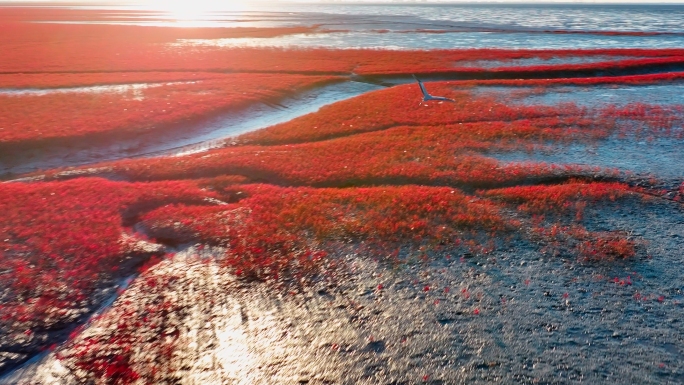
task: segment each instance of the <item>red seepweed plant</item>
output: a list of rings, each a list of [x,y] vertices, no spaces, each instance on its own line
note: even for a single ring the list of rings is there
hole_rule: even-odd
[[[125,273],[126,259],[136,255],[147,255],[160,251],[145,251],[136,240],[126,235],[122,222],[139,211],[153,208],[170,202],[207,203],[204,199],[212,197],[212,193],[201,189],[191,182],[167,182],[148,184],[131,184],[90,178],[58,183],[36,183],[32,184],[14,183],[0,185],[0,209],[4,213],[0,219],[0,261],[3,267],[3,287],[7,290],[0,304],[0,328],[8,333],[27,330],[49,330],[73,321],[94,304],[99,285],[110,284],[113,278]]]
[[[572,215],[572,222],[581,222],[584,217],[584,211],[588,204],[595,205],[603,201],[613,201],[637,194],[627,185],[621,183],[585,182],[578,180],[570,181],[565,184],[536,186],[521,186],[483,191],[478,193],[493,200],[516,204],[519,211],[534,215],[528,225],[530,229],[528,235],[547,244],[546,250],[557,254],[560,249],[570,247],[581,259],[598,260],[633,257],[636,253],[636,242],[619,232],[591,232],[578,223],[565,225],[560,222],[552,223],[546,217],[555,217],[561,220],[564,216]]]
[[[447,187],[395,186],[343,189],[285,188],[266,185],[237,185],[224,189],[222,193],[242,197],[237,203],[213,207],[170,205],[148,213],[142,218],[149,235],[165,238],[172,236],[188,241],[212,244],[227,248],[225,263],[240,275],[261,277],[278,276],[291,269],[309,271],[315,270],[327,255],[326,244],[350,241],[367,243],[377,250],[393,250],[402,245],[426,246],[453,243],[458,239],[469,237],[472,231],[503,232],[510,230],[510,226],[498,213],[496,207],[484,200],[471,202],[469,197],[457,190]]]
[[[614,201],[630,194],[631,189],[628,185],[620,183],[612,183],[600,182],[588,183],[578,180],[572,180],[566,183],[555,185],[527,186],[520,186],[482,191],[480,194],[491,199],[496,199],[507,202],[520,204],[517,209],[535,214],[541,214],[553,212],[566,213],[575,209],[575,217],[581,217],[581,210],[585,207],[587,202],[596,202],[602,200]]]

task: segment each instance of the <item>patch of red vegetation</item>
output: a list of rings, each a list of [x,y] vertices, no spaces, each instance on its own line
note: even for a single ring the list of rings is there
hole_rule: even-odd
[[[60,361],[71,369],[74,376],[84,383],[93,382],[107,384],[135,384],[142,380],[146,383],[159,383],[164,376],[173,371],[173,352],[179,336],[178,330],[170,326],[175,318],[181,316],[186,309],[167,295],[168,291],[184,278],[182,272],[167,271],[163,274],[147,274],[138,284],[145,294],[132,299],[128,296],[123,297],[121,303],[96,319],[97,331],[90,333],[88,329],[83,334],[71,339],[66,348],[58,352],[57,356]],[[144,352],[134,349],[143,343],[145,347]]]
[[[681,111],[670,115],[662,108],[633,105],[618,109],[610,106],[594,111],[568,104],[553,106],[525,106],[507,105],[491,97],[474,97],[467,91],[452,91],[450,83],[428,83],[429,90],[455,98],[456,102],[419,105],[420,95],[415,85],[407,85],[374,92],[326,107],[317,112],[286,123],[240,137],[238,143],[269,145],[267,146],[241,145],[179,158],[123,161],[107,165],[109,171],[131,180],[151,180],[183,178],[188,174],[212,177],[224,173],[246,175],[272,183],[319,186],[348,186],[413,183],[423,184],[488,186],[586,172],[585,168],[536,164],[502,164],[486,156],[488,152],[535,149],[548,143],[605,138],[619,130],[624,134],[640,129],[651,135],[669,135],[667,128],[673,126],[672,116],[682,116]],[[643,122],[643,126],[626,126],[615,123],[619,119]],[[592,170],[605,174],[606,170]]]
[[[400,125],[414,125],[435,126],[451,124],[482,123],[477,126],[464,127],[457,131],[483,141],[493,141],[497,139],[528,139],[535,137],[550,140],[577,139],[581,136],[587,138],[604,138],[619,130],[621,134],[636,133],[660,136],[676,136],[682,133],[672,129],[683,123],[684,113],[681,106],[670,106],[666,107],[634,103],[619,107],[608,104],[598,104],[590,108],[577,106],[571,103],[545,106],[514,104],[499,96],[483,94],[477,96],[465,89],[462,82],[430,82],[425,85],[431,93],[452,98],[455,102],[419,104],[421,100],[419,88],[415,83],[372,92],[322,108],[318,111],[268,128],[240,136],[238,143],[268,145],[298,143],[322,140],[372,131],[377,131]],[[527,93],[547,92],[546,87],[562,83],[535,81],[520,81],[538,88],[511,91],[519,99]],[[629,120],[632,125],[618,124],[618,120]],[[503,82],[492,81],[492,84],[507,85]],[[568,78],[566,84],[574,84]],[[504,128],[501,123],[509,123]]]
[[[158,84],[143,88],[130,89],[125,92],[59,93],[40,95],[0,95],[0,145],[42,143],[57,139],[81,138],[98,134],[130,135],[163,128],[173,124],[203,117],[221,111],[243,107],[255,101],[275,101],[296,90],[301,90],[321,84],[338,80],[334,77],[320,76],[254,74],[226,74],[221,76],[215,75],[208,79],[188,82]]]
[[[242,198],[236,203],[219,206],[193,206],[169,205],[145,214],[142,218],[150,236],[211,244],[226,247],[225,263],[240,275],[250,275],[262,278],[276,276],[290,270],[312,271],[327,255],[325,244],[332,242],[345,242],[351,240],[384,249],[395,250],[397,246],[432,247],[439,245],[453,245],[457,239],[472,238],[469,231],[484,231],[491,234],[510,230],[508,223],[499,216],[497,208],[486,200],[475,200],[454,188],[413,186],[338,189],[286,188],[267,185],[239,185],[226,188],[220,193]]]
[[[478,28],[476,29],[442,29],[438,30],[432,29],[420,29],[406,30],[390,31],[396,33],[421,33],[444,34],[449,33],[472,32],[504,33],[509,34],[517,33],[534,34],[579,34],[584,35],[589,34],[593,35],[614,36],[652,36],[674,34],[667,32],[655,32],[633,31],[611,31],[589,30],[509,30]],[[373,32],[382,33],[391,32],[388,30],[372,30]]]
[[[559,223],[551,224],[540,224],[531,227],[528,236],[532,240],[546,245],[541,252],[555,256],[562,255],[581,258],[588,261],[611,260],[629,258],[635,256],[637,243],[620,232],[595,232],[589,231],[583,226],[578,224],[564,225]]]
[[[453,92],[449,83],[429,83],[429,89],[456,98],[456,103],[418,105],[419,94],[405,92],[408,85],[371,93],[348,101],[339,103],[297,120],[242,137],[241,141],[265,144],[298,141],[303,143],[260,146],[240,145],[182,157],[121,161],[103,165],[107,173],[132,180],[156,180],[203,176],[209,178],[225,174],[245,175],[251,179],[284,185],[330,187],[422,184],[426,185],[484,187],[535,181],[554,181],[590,171],[592,175],[613,176],[610,170],[542,164],[502,164],[486,155],[493,151],[525,150],[548,143],[605,137],[614,131],[615,119],[624,117],[610,109],[602,110],[605,116],[588,114],[586,110],[569,105],[542,107],[507,106],[488,97],[474,98],[464,91]],[[352,213],[331,203],[341,199],[333,194],[349,194],[364,202],[365,189],[337,190],[333,189],[313,190],[302,187],[286,189],[259,185],[260,193],[254,199],[248,190],[256,187],[234,189],[230,180],[224,187],[216,187],[230,204],[216,207],[191,207],[171,206],[152,213],[146,219],[155,236],[183,241],[199,241],[228,247],[234,270],[246,273],[252,265],[262,266],[256,276],[275,274],[292,266],[305,266],[313,260],[322,258],[317,245],[345,234],[344,226],[331,229],[324,226],[364,217],[357,210]],[[521,235],[543,241],[550,250],[572,246],[573,253],[589,259],[633,256],[635,244],[618,234],[591,232],[576,224],[555,223],[545,220],[543,216],[562,218],[574,210],[574,221],[580,221],[587,203],[620,198],[627,194],[627,186],[619,184],[573,181],[561,185],[516,187],[480,192],[484,196],[500,201],[491,207],[515,204],[521,213],[521,219],[532,230]],[[401,231],[401,226],[371,238],[361,229],[348,230],[359,239],[372,243],[383,239],[392,243],[411,242],[411,233]],[[418,194],[417,186],[404,186],[408,194]],[[491,249],[486,240],[479,239],[483,251]],[[394,219],[402,217],[401,210],[386,216]],[[288,211],[289,218],[278,217],[280,210]],[[435,239],[430,232],[420,235],[425,239]],[[384,228],[382,224],[374,224],[374,231]],[[366,217],[363,223],[376,223]]]
[[[629,194],[631,190],[629,186],[621,183],[607,183],[603,182],[587,183],[580,181],[571,181],[567,183],[556,185],[530,186],[520,186],[482,191],[479,193],[488,198],[519,204],[518,209],[535,214],[541,214],[553,212],[564,213],[575,209],[575,215],[581,219],[581,212],[588,202],[596,202],[602,200],[614,201]]]
[[[581,63],[575,64],[571,63],[559,64],[550,64],[531,66],[521,66],[499,67],[490,69],[474,68],[468,67],[464,68],[452,69],[452,71],[465,72],[481,72],[485,71],[494,72],[535,73],[556,72],[585,72],[589,71],[594,72],[629,70],[633,70],[639,68],[649,67],[680,66],[684,64],[684,56],[672,56],[670,57],[640,58],[588,63]],[[437,73],[443,71],[433,71]]]
[[[455,102],[421,104],[421,95],[417,84],[404,85],[372,92],[322,108],[318,111],[266,129],[242,135],[239,139],[240,143],[266,145],[296,143],[321,140],[365,132],[380,130],[399,125],[441,125],[478,122],[489,122],[475,127],[455,129],[465,135],[474,132],[493,139],[497,131],[503,137],[507,136],[524,138],[529,135],[530,127],[539,124],[532,121],[523,121],[538,118],[548,118],[537,127],[544,125],[551,129],[555,127],[567,127],[575,125],[585,125],[589,122],[581,119],[587,110],[569,104],[558,106],[536,106],[508,105],[492,97],[482,96],[476,97],[469,91],[455,90],[449,82],[432,82],[425,85],[431,93],[453,98]],[[504,129],[498,122],[509,122],[523,120]],[[557,131],[555,136],[560,138],[561,131]]]
[[[243,37],[267,38],[288,34],[319,32],[316,27],[250,28],[189,28],[112,25],[33,23],[28,21],[51,19],[69,19],[71,13],[76,20],[132,16],[125,12],[117,12],[114,16],[105,12],[6,7],[0,9],[0,47],[4,59],[0,64],[0,72],[22,73],[39,72],[176,71],[246,71],[295,72],[376,75],[422,73],[477,73],[490,70],[479,68],[459,67],[459,63],[492,60],[496,61],[535,58],[542,59],[572,57],[614,57],[620,60],[595,63],[550,65],[497,68],[498,72],[581,71],[596,71],[634,69],[658,66],[679,65],[683,63],[684,49],[608,49],[586,50],[517,50],[483,49],[408,51],[376,50],[340,50],[316,49],[294,50],[254,49],[227,49],[215,46],[171,44],[183,39],[213,39]]]
[[[399,86],[340,103],[294,121],[241,137],[241,145],[183,157],[128,160],[106,164],[104,174],[136,180],[205,179],[148,183],[113,182],[97,179],[0,185],[0,273],[7,278],[0,310],[0,327],[32,339],[36,332],[74,322],[68,310],[89,307],[98,285],[117,276],[126,257],[148,253],[125,232],[124,219],[138,222],[160,241],[206,243],[226,250],[221,260],[236,275],[272,279],[291,272],[316,272],[336,244],[359,243],[376,255],[397,258],[401,250],[420,251],[421,260],[438,248],[483,253],[493,250],[500,239],[518,236],[544,244],[543,252],[572,255],[591,260],[633,257],[637,244],[622,233],[589,231],[581,225],[586,205],[628,196],[627,186],[613,183],[587,183],[576,180],[560,185],[511,187],[469,194],[454,187],[488,187],[542,180],[551,182],[589,170],[580,167],[539,164],[503,164],[487,156],[489,152],[528,149],[554,142],[604,137],[614,131],[616,118],[641,121],[650,129],[667,129],[667,112],[645,104],[591,111],[573,106],[510,106],[489,97],[476,97],[447,83],[428,83],[429,91],[454,98],[456,103],[421,104],[417,85]],[[141,28],[97,27],[98,32],[88,38],[91,26],[49,26],[8,23],[0,25],[0,47],[9,47],[1,71],[136,70],[128,75],[137,81],[199,81],[144,89],[140,94],[13,96],[0,98],[0,141],[13,144],[45,137],[54,139],[125,130],[134,133],[281,95],[286,91],[337,79],[327,76],[137,72],[153,69],[285,71],[393,73],[453,71],[455,62],[471,60],[589,55],[654,56],[639,60],[552,67],[557,70],[600,69],[680,62],[683,50],[508,51],[488,50],[397,52],[364,50],[332,51],[225,50],[213,47],[179,47],[166,44],[180,37],[212,38],[225,36],[226,30],[179,31],[155,30],[137,42]],[[155,275],[155,259],[140,268],[150,302],[118,307],[104,319],[108,340],[83,338],[64,355],[91,380],[112,383],[154,382],[158,362],[139,362],[133,349],[142,345],[155,350],[151,356],[169,362],[177,334],[163,323],[178,307],[162,293],[177,277],[173,274]],[[0,84],[31,84],[51,87],[122,82],[125,74],[85,74],[0,76]],[[680,75],[632,77],[635,82],[670,80]],[[252,180],[290,186],[259,184],[237,185]],[[608,174],[608,170],[592,169],[592,174]]]
[[[189,174],[210,177],[225,173],[243,175],[279,184],[322,186],[350,186],[388,184],[408,184],[453,185],[470,184],[482,186],[576,173],[590,170],[580,167],[539,164],[503,164],[479,153],[497,149],[526,149],[529,143],[516,138],[515,125],[502,123],[496,124],[474,123],[440,126],[397,127],[378,132],[365,133],[327,141],[275,146],[237,146],[176,158],[157,158],[141,160],[127,160],[101,165],[109,172],[129,180],[156,180],[181,178]],[[543,138],[558,132],[526,122],[521,125],[529,137]],[[489,136],[494,140],[479,139],[476,135]]]
[[[122,43],[137,44],[145,44],[166,43],[181,39],[214,39],[244,37],[272,37],[290,34],[312,32],[316,27],[285,27],[273,28],[239,27],[226,28],[220,27],[187,27],[181,28],[173,27],[111,24],[102,24],[36,23],[11,19],[0,26],[1,35],[0,44],[10,44],[18,48],[20,43],[29,44],[50,42],[54,44],[64,44],[66,48],[70,44],[79,43],[89,45],[98,42],[108,42],[116,46]],[[12,8],[2,7],[0,11],[0,20],[5,12]],[[104,52],[99,49],[98,53]]]
[[[656,64],[677,64],[683,61],[684,50],[679,49],[663,50],[641,49],[547,50],[512,50],[490,49],[465,49],[461,50],[399,51],[394,52],[382,51],[375,53],[376,60],[364,60],[354,69],[354,73],[366,75],[407,74],[413,73],[426,74],[452,73],[457,72],[462,74],[488,72],[504,72],[531,73],[543,71],[584,71],[588,70],[599,71],[633,68]],[[468,63],[491,60],[496,62],[521,59],[537,59],[546,60],[555,58],[576,57],[594,57],[615,56],[619,60],[576,64],[569,63],[549,65],[497,67],[493,69],[459,66],[459,63]],[[625,55],[635,59],[624,59]],[[369,57],[373,51],[366,51]]]
[[[220,49],[198,49],[194,47],[182,47],[174,48],[169,45],[180,39],[265,38],[291,34],[313,32],[317,27],[252,28],[248,27],[222,28],[186,28],[106,24],[73,24],[33,23],[31,15],[12,15],[12,8],[2,7],[0,11],[0,34],[0,49],[3,53],[3,60],[0,64],[0,72],[24,73],[31,72],[54,72],[164,70],[182,70],[195,71],[203,69],[222,70],[236,69],[236,64],[246,59]],[[244,70],[257,70],[265,65],[272,67],[274,63],[271,50],[264,50],[262,55],[256,55],[244,66],[238,66]],[[35,8],[36,20],[50,13]],[[256,67],[249,67],[261,60],[266,61]]]
[[[684,125],[684,105],[662,106],[643,103],[632,103],[625,106],[618,107],[609,105],[604,108],[601,112],[602,116],[612,119],[621,119],[632,124],[625,125],[621,125],[619,133],[621,136],[634,135],[651,139],[658,137],[674,137],[680,139],[684,137],[684,130],[681,129]]]
[[[617,232],[594,232],[586,230],[580,223],[584,217],[584,211],[588,204],[594,205],[602,201],[612,201],[629,196],[635,196],[630,187],[621,183],[612,183],[572,181],[563,184],[539,186],[520,186],[478,192],[479,194],[494,200],[517,205],[517,210],[534,215],[528,225],[530,238],[545,242],[545,251],[557,254],[569,247],[579,257],[590,260],[598,260],[633,257],[636,252],[636,242]],[[550,223],[544,216],[555,216],[560,220],[568,214],[575,215],[570,224]]]
[[[45,4],[36,4],[39,5],[35,7],[17,6],[5,6],[0,9],[0,20],[7,22],[35,22],[40,21],[44,22],[55,21],[130,21],[149,20],[159,16],[160,12],[153,11],[131,10],[103,10],[66,8],[64,7],[51,7]]]
[[[70,310],[90,306],[93,292],[101,281],[116,276],[125,256],[145,252],[139,249],[134,238],[128,237],[122,223],[125,216],[135,215],[138,210],[151,209],[171,202],[202,203],[205,197],[211,197],[212,193],[201,189],[191,182],[169,182],[146,184],[122,183],[90,178],[58,183],[12,183],[0,185],[0,210],[3,214],[0,218],[0,263],[2,270],[4,295],[0,304],[0,325],[5,330],[50,329],[70,321]]]

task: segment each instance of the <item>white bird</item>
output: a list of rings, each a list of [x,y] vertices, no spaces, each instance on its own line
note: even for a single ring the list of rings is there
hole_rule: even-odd
[[[423,99],[421,103],[433,100],[440,101],[446,101],[455,102],[454,100],[449,98],[437,96],[433,96],[429,94],[421,81],[414,75],[412,75],[415,80],[417,81],[423,95]]]

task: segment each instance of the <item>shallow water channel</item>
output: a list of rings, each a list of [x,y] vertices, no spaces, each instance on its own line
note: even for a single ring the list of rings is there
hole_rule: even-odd
[[[645,85],[624,85],[578,86],[552,86],[546,87],[537,92],[531,87],[520,87],[488,86],[478,87],[473,91],[476,96],[491,95],[504,102],[526,105],[555,105],[563,103],[572,103],[584,107],[593,107],[601,105],[614,105],[619,107],[634,103],[640,103],[663,106],[683,105],[681,96],[684,92],[684,82],[671,82],[666,83]]]
[[[178,155],[207,150],[221,145],[225,139],[287,121],[306,114],[314,112],[323,106],[382,88],[381,86],[365,83],[351,81],[328,85],[315,89],[292,95],[275,103],[258,103],[238,111],[229,112],[204,120],[172,128],[162,133],[158,131],[105,145],[91,145],[85,144],[21,150],[13,154],[3,154],[0,158],[0,176],[6,178],[43,169],[76,166],[125,158],[130,158],[165,155]]]

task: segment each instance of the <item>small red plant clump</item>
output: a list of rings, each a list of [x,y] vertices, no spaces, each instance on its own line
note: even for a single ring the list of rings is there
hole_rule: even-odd
[[[563,213],[573,209],[576,209],[576,218],[581,218],[581,213],[587,202],[594,202],[605,200],[614,201],[630,194],[630,186],[620,183],[609,183],[601,182],[587,183],[578,180],[558,185],[534,186],[521,186],[499,189],[480,191],[483,196],[507,202],[519,204],[518,209],[535,214],[542,214],[554,212]]]
[[[623,259],[635,256],[637,243],[618,232],[592,232],[580,225],[575,224],[566,226],[558,223],[549,225],[530,225],[529,237],[535,241],[540,241],[546,244],[542,251],[556,256],[564,252],[568,254],[575,255],[582,259],[591,261]]]
[[[633,194],[629,186],[619,183],[608,183],[602,182],[586,183],[579,181],[571,181],[565,184],[542,186],[522,186],[484,191],[480,191],[480,194],[494,200],[517,204],[518,210],[536,216],[529,225],[531,229],[530,236],[534,239],[538,238],[547,243],[549,249],[556,253],[563,247],[571,246],[574,251],[579,257],[590,260],[626,258],[636,255],[635,242],[617,233],[592,232],[577,224],[569,225],[564,225],[557,223],[550,225],[542,224],[546,215],[559,215],[574,213],[574,221],[581,221],[587,204],[593,204],[603,201],[613,201]]]
[[[580,256],[592,260],[605,259],[628,258],[633,257],[636,253],[635,246],[635,242],[615,234],[609,234],[603,236],[593,237],[580,243],[577,247]]]

